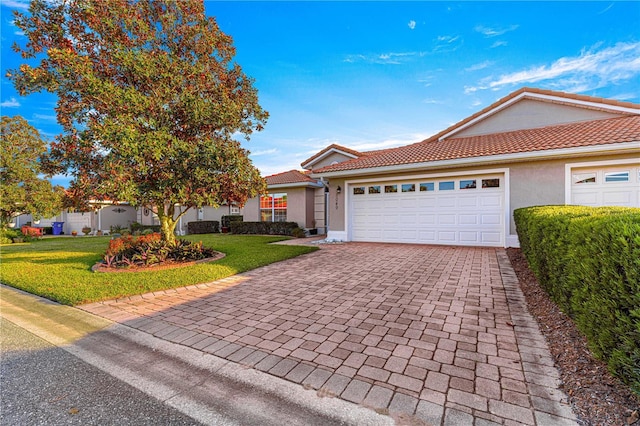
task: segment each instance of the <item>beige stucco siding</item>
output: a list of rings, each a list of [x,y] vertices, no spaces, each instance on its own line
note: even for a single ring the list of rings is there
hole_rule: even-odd
[[[317,162],[313,164],[313,169],[317,169],[337,163],[339,163],[353,159],[355,157],[341,154],[336,152],[333,152],[328,155]]]
[[[524,99],[499,112],[485,118],[477,124],[456,133],[452,137],[460,137],[527,129],[580,121],[603,119],[615,117],[617,114],[599,110],[580,108],[561,104]]]

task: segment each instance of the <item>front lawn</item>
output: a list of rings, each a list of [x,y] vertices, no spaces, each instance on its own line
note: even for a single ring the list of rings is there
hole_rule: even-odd
[[[272,242],[283,240],[285,237],[217,234],[187,236],[183,238],[193,241],[202,241],[204,245],[226,254],[225,258],[215,262],[157,271],[110,273],[93,273],[90,268],[101,259],[110,237],[50,238],[27,244],[13,244],[0,246],[0,281],[4,284],[65,304],[74,305],[213,281],[262,266],[314,251],[316,247],[280,245],[267,245]]]

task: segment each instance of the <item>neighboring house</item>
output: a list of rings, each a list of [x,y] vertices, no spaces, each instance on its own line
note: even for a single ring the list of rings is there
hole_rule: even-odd
[[[318,233],[325,233],[324,207],[325,203],[325,188],[322,183],[297,170],[292,170],[265,177],[268,193],[262,196],[249,199],[243,207],[232,205],[225,205],[215,208],[206,206],[199,209],[190,209],[181,219],[176,228],[178,234],[183,235],[187,233],[189,222],[202,220],[211,221],[221,221],[222,216],[229,215],[242,215],[244,221],[267,221],[296,222],[303,229],[319,229]],[[145,225],[154,224],[159,224],[156,216],[147,209],[138,209],[138,222]]]
[[[90,202],[90,204],[95,210],[87,212],[75,212],[71,210],[64,210],[57,215],[51,218],[45,218],[35,221],[32,216],[27,214],[16,217],[13,221],[15,227],[19,228],[23,225],[30,223],[36,227],[51,227],[54,222],[63,222],[62,232],[66,235],[71,235],[74,230],[80,235],[82,235],[82,229],[86,227],[90,228],[94,231],[101,230],[108,234],[112,226],[127,228],[137,219],[138,214],[135,208],[127,204],[98,203]]]
[[[403,147],[362,153],[334,144],[304,162],[301,166],[311,170],[311,176],[329,185],[328,218],[329,222],[328,239],[348,241],[389,242],[509,247],[518,245],[513,216],[514,209],[527,206],[557,204],[640,206],[640,105],[631,103],[537,89],[523,88],[426,140]]]

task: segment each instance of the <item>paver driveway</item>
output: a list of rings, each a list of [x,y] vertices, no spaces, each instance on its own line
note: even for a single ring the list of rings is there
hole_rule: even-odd
[[[349,243],[324,245],[316,252],[212,283],[83,306],[81,308],[173,342],[185,345],[271,374],[318,391],[318,396],[334,396],[387,413],[407,423],[464,425],[507,424],[551,425],[575,424],[574,416],[559,388],[559,376],[535,321],[526,311],[525,301],[503,249],[387,244]]]

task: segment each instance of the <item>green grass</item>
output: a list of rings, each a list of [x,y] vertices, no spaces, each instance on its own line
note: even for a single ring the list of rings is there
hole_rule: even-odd
[[[91,271],[91,266],[100,261],[109,241],[108,237],[48,238],[30,243],[4,245],[0,247],[0,281],[4,284],[68,305],[75,305],[201,283],[213,281],[262,266],[314,251],[316,247],[267,244],[285,239],[285,237],[218,234],[188,236],[184,238],[193,241],[202,241],[204,245],[226,254],[226,258],[213,262],[157,271],[108,273],[95,273]]]

